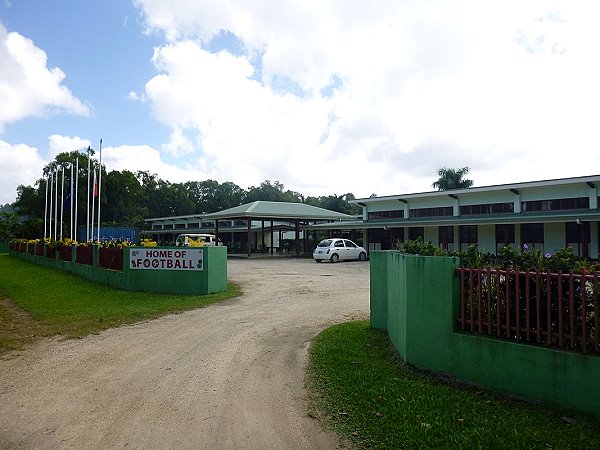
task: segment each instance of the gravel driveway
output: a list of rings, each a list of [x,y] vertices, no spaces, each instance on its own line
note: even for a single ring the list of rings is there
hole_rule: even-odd
[[[242,285],[244,296],[197,310],[110,330],[78,340],[47,339],[24,351],[7,355],[0,362],[0,448],[176,448],[325,449],[338,447],[337,435],[322,429],[316,421],[308,417],[304,375],[308,347],[312,338],[329,325],[347,320],[369,318],[369,262],[315,263],[311,259],[235,259],[228,262],[229,279]]]

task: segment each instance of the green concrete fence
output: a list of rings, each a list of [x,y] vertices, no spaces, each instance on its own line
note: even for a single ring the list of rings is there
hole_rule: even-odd
[[[22,244],[27,246],[25,251],[11,251],[10,255],[44,266],[66,271],[86,279],[120,289],[138,291],[179,294],[206,294],[225,291],[227,287],[227,249],[223,246],[215,247],[209,246],[194,249],[178,247],[124,247],[122,254],[122,270],[113,270],[100,267],[100,249],[96,246],[92,247],[90,264],[77,263],[77,251],[82,247],[72,246],[70,259],[64,261],[58,251],[51,257],[52,251],[43,244]]]
[[[600,414],[600,357],[592,356],[505,341],[493,338],[460,333],[456,325],[460,307],[459,280],[454,271],[459,265],[459,258],[443,257],[426,257],[404,254],[393,251],[377,251],[370,254],[371,262],[371,324],[374,328],[386,330],[394,346],[406,362],[419,368],[449,374],[461,380],[521,397],[553,402],[567,407]]]

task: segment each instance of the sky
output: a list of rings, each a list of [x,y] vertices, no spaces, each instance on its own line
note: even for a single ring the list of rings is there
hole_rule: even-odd
[[[62,152],[102,146],[102,161],[108,170],[147,170],[170,182],[212,180],[233,182],[246,189],[265,180],[278,181],[288,189],[313,196],[352,193],[358,198],[430,191],[439,167],[470,167],[469,177],[477,186],[599,174],[600,168],[600,1],[524,1],[276,0],[101,0],[0,0],[0,205],[15,201],[19,184],[32,185],[42,176],[42,168]]]

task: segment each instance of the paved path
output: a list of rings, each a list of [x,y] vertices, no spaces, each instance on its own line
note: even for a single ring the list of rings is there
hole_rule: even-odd
[[[0,448],[20,449],[41,448],[172,448],[325,449],[339,447],[337,437],[308,417],[304,373],[309,342],[320,331],[333,323],[368,317],[369,263],[354,262],[317,264],[305,259],[235,259],[228,262],[229,278],[241,284],[245,293],[242,297],[201,309],[107,331],[78,340],[45,340],[22,352],[10,354],[0,361]]]

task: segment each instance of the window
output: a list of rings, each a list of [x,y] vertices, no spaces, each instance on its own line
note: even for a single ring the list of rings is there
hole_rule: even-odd
[[[215,225],[215,223],[213,222],[203,222],[201,225],[202,228],[213,228]]]
[[[477,225],[460,225],[459,228],[460,250],[465,251],[468,249],[469,245],[478,243],[478,229]]]
[[[344,247],[344,242],[341,240],[337,240],[336,242],[335,240],[334,247]]]
[[[461,243],[478,243],[478,229],[477,225],[460,225],[459,231],[460,239]]]
[[[590,222],[584,222],[578,223],[574,222],[570,222],[565,224],[566,243],[567,247],[572,247],[575,255],[585,258],[588,258],[588,249],[590,233]]]
[[[368,237],[369,235],[369,243],[374,244],[373,249],[390,250],[404,242],[404,227],[385,227],[385,228],[369,230]]]
[[[543,250],[544,245],[544,227],[543,223],[532,223],[530,224],[521,224],[521,242],[524,248],[525,246],[529,249],[538,248]]]
[[[356,245],[351,241],[345,241],[346,248],[347,247],[352,248],[356,248]]]
[[[193,222],[188,224],[188,228],[200,228],[200,223],[196,222]]]
[[[495,227],[496,253],[497,254],[500,252],[502,248],[511,244],[515,243],[515,224],[497,224]]]
[[[561,210],[589,209],[589,197],[579,197],[577,198],[570,198],[546,200],[528,201],[524,201],[521,208],[522,212],[554,211]]]
[[[448,245],[454,243],[454,233],[453,226],[439,226],[438,229],[438,241],[440,247],[446,250],[451,250]]]
[[[410,209],[409,214],[410,218],[428,217],[453,216],[453,207],[449,207],[420,208]]]
[[[182,229],[186,228],[185,224],[175,224],[175,228],[178,229]]]
[[[377,211],[368,213],[368,220],[376,220],[387,219],[404,218],[404,210],[392,210],[390,211]]]
[[[419,238],[419,237],[424,238],[424,227],[410,227],[409,230],[408,234],[409,240],[415,240]]]
[[[506,202],[502,203],[481,204],[461,206],[460,209],[460,215],[470,215],[493,214],[501,214],[510,213],[514,212],[514,202]]]

